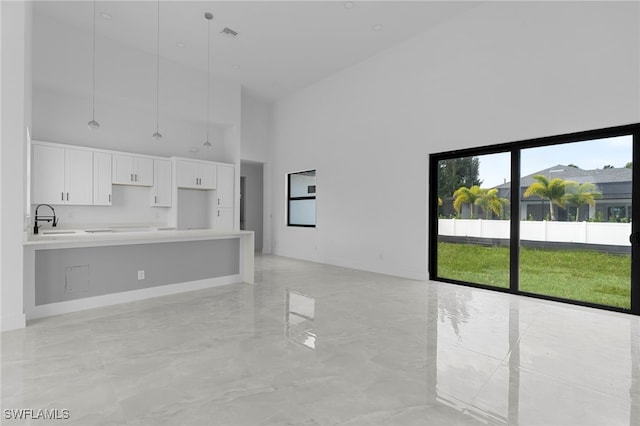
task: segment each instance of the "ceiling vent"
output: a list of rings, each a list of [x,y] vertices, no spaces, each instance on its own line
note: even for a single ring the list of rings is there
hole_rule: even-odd
[[[235,31],[227,27],[225,27],[220,33],[231,38],[234,38],[238,36],[238,33]]]

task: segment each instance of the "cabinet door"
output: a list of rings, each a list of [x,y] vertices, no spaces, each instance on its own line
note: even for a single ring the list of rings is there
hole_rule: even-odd
[[[151,206],[166,207],[171,207],[172,184],[171,186],[172,178],[171,162],[164,160],[154,160],[154,185],[152,193],[153,198],[151,201]]]
[[[124,184],[128,185],[133,183],[134,179],[133,172],[133,158],[130,156],[115,154],[112,157],[112,184]]]
[[[134,184],[142,186],[153,186],[154,170],[154,160],[150,158],[140,157],[134,157]]]
[[[199,166],[199,171],[200,183],[199,187],[202,189],[216,189],[216,165],[212,164],[200,163]]]
[[[234,230],[234,208],[216,208],[216,215],[214,218],[215,230],[222,231],[230,231]]]
[[[89,151],[70,149],[65,149],[65,203],[76,205],[93,205],[93,152]]]
[[[32,170],[32,204],[60,204],[64,203],[65,181],[65,157],[63,148],[53,147],[41,145],[33,145],[32,149],[33,159],[31,170]]]
[[[112,183],[112,155],[108,153],[94,152],[93,167],[93,205],[111,205]]]
[[[198,163],[194,162],[179,160],[177,163],[177,186],[181,188],[199,188]]]
[[[217,194],[217,205],[220,207],[234,207],[234,174],[235,166],[229,166],[217,165],[217,180],[216,184]]]

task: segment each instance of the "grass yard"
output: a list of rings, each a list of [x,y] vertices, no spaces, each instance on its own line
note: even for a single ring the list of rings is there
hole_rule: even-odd
[[[544,250],[521,248],[520,255],[520,290],[533,293],[630,309],[630,255],[623,255],[573,250]],[[509,288],[509,249],[505,247],[488,247],[479,245],[446,243],[440,242],[438,246],[438,275],[443,278],[448,278],[505,288]]]

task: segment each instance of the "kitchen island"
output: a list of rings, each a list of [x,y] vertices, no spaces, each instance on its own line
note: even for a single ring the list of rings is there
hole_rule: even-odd
[[[119,229],[74,230],[70,229],[50,229],[37,235],[29,235],[24,244],[24,295],[25,313],[27,320],[80,310],[239,282],[254,284],[254,235],[252,231],[180,230],[159,228],[147,229],[143,228]]]

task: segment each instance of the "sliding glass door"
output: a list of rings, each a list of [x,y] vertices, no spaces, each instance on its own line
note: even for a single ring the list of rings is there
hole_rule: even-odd
[[[639,314],[640,312],[640,271],[637,266],[640,236],[635,229],[639,214],[633,211],[633,202],[638,196],[638,172],[632,168],[637,162],[640,124],[430,155],[430,206],[429,273],[430,279],[491,288],[514,293]]]
[[[520,208],[520,291],[615,307],[631,309],[631,249],[630,244],[632,204],[632,135],[620,136],[525,149],[521,150]]]
[[[510,213],[509,204],[510,185],[508,181],[510,172],[510,154],[504,152],[439,160],[437,164],[438,174],[437,185],[438,203],[438,253],[437,260],[439,276],[449,279],[502,288],[509,288],[509,244],[510,238],[509,217]]]

